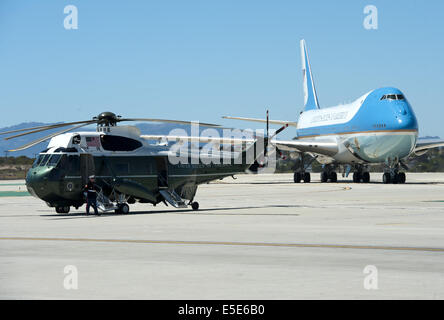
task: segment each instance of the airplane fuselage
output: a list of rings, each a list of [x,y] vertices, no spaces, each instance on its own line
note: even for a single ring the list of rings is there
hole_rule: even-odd
[[[302,140],[306,139],[322,141],[335,141],[338,146],[338,151],[333,157],[319,157],[318,161],[326,164],[331,163],[348,164],[352,163],[371,164],[382,163],[406,158],[413,152],[418,135],[418,122],[411,106],[399,89],[389,87],[371,91],[350,104],[328,108],[308,110],[301,113],[297,127],[297,138]]]

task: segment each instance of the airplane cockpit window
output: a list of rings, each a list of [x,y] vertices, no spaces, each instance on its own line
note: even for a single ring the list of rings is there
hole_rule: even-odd
[[[400,94],[396,95],[394,94],[390,94],[392,95],[383,95],[380,100],[405,100],[404,96]]]
[[[99,138],[101,138],[101,144],[104,150],[113,151],[132,151],[137,149],[143,146],[141,142],[137,140],[125,137],[120,136],[104,135],[103,135]]]

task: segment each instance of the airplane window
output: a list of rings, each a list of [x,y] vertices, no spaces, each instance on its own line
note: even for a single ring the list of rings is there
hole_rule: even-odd
[[[385,96],[384,94],[380,100],[385,100],[387,98],[386,94]]]
[[[392,94],[394,95],[387,95],[387,99],[392,100],[396,100],[396,95]]]
[[[62,155],[60,154],[56,154],[52,155],[48,162],[47,166],[56,166],[60,159]]]
[[[125,137],[119,136],[106,135],[102,135],[101,138],[101,142],[103,149],[110,151],[132,151],[142,147],[142,143],[140,141],[133,139]]]
[[[397,95],[397,100],[405,100],[404,96],[402,95]]]

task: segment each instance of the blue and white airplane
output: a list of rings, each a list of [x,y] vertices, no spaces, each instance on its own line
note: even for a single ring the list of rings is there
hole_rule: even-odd
[[[353,171],[353,182],[370,182],[369,166],[379,164],[385,164],[383,183],[402,183],[406,182],[406,176],[402,169],[408,169],[403,160],[413,154],[420,155],[432,148],[444,146],[444,140],[418,139],[418,121],[411,106],[403,93],[398,89],[391,87],[387,87],[370,91],[349,104],[320,109],[311,69],[305,41],[301,40],[301,49],[304,93],[304,111],[300,113],[298,122],[274,120],[269,120],[270,124],[288,125],[296,127],[296,139],[288,141],[276,140],[271,141],[278,149],[296,152],[300,155],[301,165],[294,174],[294,182],[310,182],[311,178],[307,168],[311,162],[303,164],[303,156],[306,152],[323,165],[321,176],[321,182],[337,182],[337,169],[343,169],[343,176],[347,176]],[[261,119],[234,117],[224,117],[223,118],[266,123],[268,120]]]

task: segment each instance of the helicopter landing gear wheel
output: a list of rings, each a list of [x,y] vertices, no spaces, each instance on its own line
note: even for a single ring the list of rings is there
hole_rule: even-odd
[[[129,206],[127,205],[129,204],[124,203],[123,204],[119,204],[118,208],[115,211],[116,213],[121,214],[128,214],[130,210]]]
[[[69,213],[70,209],[70,206],[57,206],[55,209],[57,213]]]
[[[191,205],[191,206],[194,211],[197,211],[199,208],[199,203],[197,202],[193,202]]]

